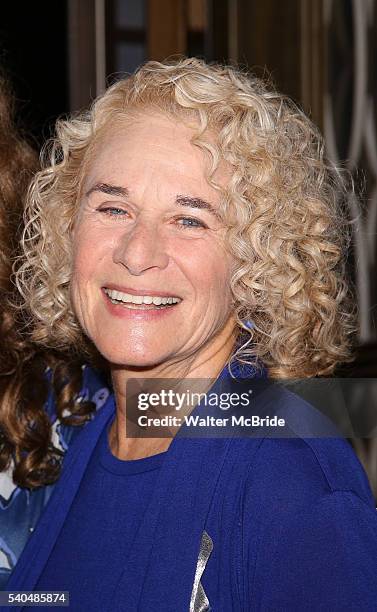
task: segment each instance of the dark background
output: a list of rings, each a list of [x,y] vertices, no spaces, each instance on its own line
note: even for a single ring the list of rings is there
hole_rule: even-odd
[[[5,70],[10,79],[17,98],[17,116],[32,135],[37,145],[41,145],[48,135],[58,115],[69,112],[68,49],[67,20],[67,2],[63,1],[53,2],[39,1],[37,2],[2,2],[0,8],[0,64]]]

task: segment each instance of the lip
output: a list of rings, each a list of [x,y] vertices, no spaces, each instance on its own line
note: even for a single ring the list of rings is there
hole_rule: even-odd
[[[146,310],[135,308],[130,309],[123,305],[114,303],[113,304],[103,288],[113,289],[130,293],[129,289],[125,290],[124,288],[116,288],[117,286],[112,285],[103,287],[101,292],[103,296],[106,307],[108,311],[111,315],[120,319],[127,319],[135,321],[151,321],[158,320],[167,316],[171,315],[181,302],[166,308],[155,308]],[[163,295],[165,294],[154,292],[154,295]],[[142,295],[134,290],[133,294],[138,295]],[[145,292],[143,295],[152,295],[151,293]],[[164,295],[171,295],[172,294],[167,294]]]
[[[105,289],[113,290],[134,295],[150,296],[155,297],[153,296],[170,297],[177,297],[182,299],[180,296],[173,292],[160,291],[156,291],[149,289],[134,289],[115,284],[105,284],[102,288],[103,293]]]

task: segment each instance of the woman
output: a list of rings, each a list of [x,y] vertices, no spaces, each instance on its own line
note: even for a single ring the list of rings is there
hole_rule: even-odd
[[[19,242],[21,235],[23,204],[27,186],[38,166],[36,153],[18,133],[13,121],[13,100],[6,78],[0,75],[0,327],[0,576],[0,588],[4,586],[53,489],[53,484],[58,478],[64,452],[96,407],[100,407],[110,394],[106,385],[95,372],[85,367],[79,357],[46,350],[33,344],[23,332],[24,323],[20,313],[15,314],[11,306],[15,291],[10,279],[15,256],[19,253]]]
[[[235,70],[190,59],[172,63],[149,62],[134,75],[115,84],[83,116],[58,123],[55,145],[44,169],[37,175],[30,193],[23,262],[17,281],[34,319],[33,338],[45,346],[95,346],[110,365],[115,395],[70,448],[60,482],[8,586],[8,590],[69,591],[71,610],[315,610],[374,609],[377,592],[374,565],[377,553],[377,522],[374,503],[364,472],[347,443],[339,439],[302,438],[296,431],[295,417],[311,412],[300,398],[273,387],[260,394],[261,403],[287,416],[290,439],[265,437],[186,438],[184,425],[175,437],[126,437],[128,410],[126,387],[129,380],[182,379],[217,379],[213,389],[240,391],[243,378],[252,387],[254,375],[264,368],[272,378],[305,377],[331,373],[337,362],[349,358],[349,337],[353,327],[346,301],[347,291],[343,274],[343,221],[337,205],[339,178],[325,163],[318,133],[306,117],[288,100]]]

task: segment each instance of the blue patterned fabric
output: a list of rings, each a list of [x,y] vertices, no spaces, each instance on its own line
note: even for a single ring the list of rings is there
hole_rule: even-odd
[[[33,531],[40,516],[51,495],[55,485],[46,486],[32,491],[15,485],[12,479],[12,467],[6,472],[0,473],[0,590],[3,589],[30,535]],[[100,376],[90,368],[84,366],[83,375],[83,386],[80,392],[79,396],[83,401],[90,400],[94,402],[97,410],[105,404],[110,394],[110,391]],[[55,446],[65,452],[83,428],[63,425],[56,417],[54,399],[51,391],[46,404],[46,411],[50,418],[53,429],[53,441]]]

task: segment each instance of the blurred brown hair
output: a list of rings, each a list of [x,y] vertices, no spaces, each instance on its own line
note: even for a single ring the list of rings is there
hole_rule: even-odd
[[[59,476],[62,452],[51,443],[51,424],[44,407],[49,391],[45,368],[51,368],[51,385],[55,396],[57,417],[65,424],[82,425],[95,407],[91,401],[75,401],[82,386],[81,359],[51,351],[44,351],[35,347],[23,332],[25,322],[22,310],[13,308],[18,300],[11,278],[13,263],[18,254],[19,241],[22,230],[23,203],[29,181],[38,167],[38,158],[35,152],[18,131],[14,122],[14,99],[7,80],[0,71],[0,471],[11,469],[14,482],[19,486],[33,488],[54,482]],[[65,410],[69,410],[69,416],[62,415]]]

